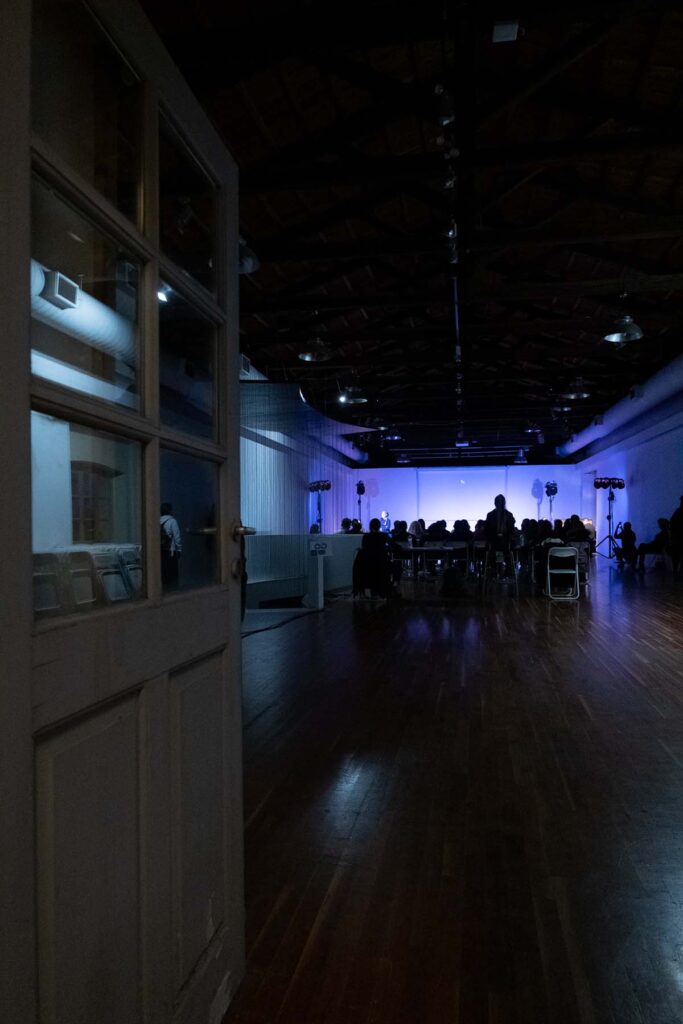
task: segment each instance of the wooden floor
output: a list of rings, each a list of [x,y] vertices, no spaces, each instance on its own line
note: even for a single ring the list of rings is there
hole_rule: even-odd
[[[588,597],[577,604],[550,604],[544,597],[501,592],[448,605],[408,600],[400,603],[339,601],[323,612],[244,639],[245,768],[248,971],[226,1024],[571,1024],[679,1024],[683,1019],[683,585],[656,571],[624,576],[602,561]]]

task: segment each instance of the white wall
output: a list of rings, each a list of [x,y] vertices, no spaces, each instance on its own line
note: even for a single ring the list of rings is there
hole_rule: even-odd
[[[657,425],[616,444],[600,453],[584,460],[579,465],[580,471],[598,476],[611,476],[624,478],[626,485],[625,489],[617,492],[614,510],[615,522],[630,520],[639,540],[650,540],[658,530],[657,521],[659,517],[669,518],[679,503],[683,490],[683,412],[661,420]],[[607,491],[601,489],[596,492],[597,503],[596,516],[599,537],[606,533]]]
[[[308,535],[311,524],[317,520],[317,494],[309,491],[309,483],[318,480],[330,480],[331,490],[321,492],[323,523],[323,533],[333,534],[340,529],[340,523],[343,516],[353,517],[356,513],[355,481],[360,478],[357,472],[316,449],[315,445],[272,432],[249,431],[248,436],[241,439],[241,514],[243,523],[256,529],[259,535],[259,542],[247,542],[247,570],[250,581],[302,578],[308,573],[308,547],[297,542],[297,536]]]
[[[576,465],[559,466],[534,466],[377,469],[359,473],[366,485],[366,494],[363,499],[363,524],[386,508],[392,520],[423,518],[427,524],[437,519],[446,519],[450,528],[454,519],[468,518],[472,525],[492,509],[495,495],[502,492],[519,525],[524,518],[539,518],[538,496],[542,497],[541,516],[547,518],[549,507],[544,487],[547,480],[555,480],[559,488],[553,507],[553,517],[566,518],[572,514],[591,514],[592,508],[582,507],[581,472]]]

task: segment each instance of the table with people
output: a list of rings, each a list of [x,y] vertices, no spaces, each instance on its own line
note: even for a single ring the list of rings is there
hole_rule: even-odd
[[[467,519],[454,520],[451,530],[444,519],[434,521],[428,527],[420,517],[411,521],[396,519],[392,523],[387,511],[371,520],[354,565],[354,594],[369,588],[376,596],[398,597],[397,582],[406,570],[414,576],[434,577],[441,571],[453,580],[453,575],[515,579],[520,572],[532,583],[545,586],[549,549],[560,547],[577,549],[580,583],[588,582],[590,557],[596,550],[596,530],[592,519],[573,514],[566,519],[524,519],[518,528],[503,494],[494,498],[494,507],[472,529]],[[631,522],[618,523],[613,540],[613,551],[617,566],[644,571],[646,555],[669,556],[674,573],[680,573],[683,561],[683,500],[681,496],[679,506],[669,519],[658,519],[659,530],[652,540],[638,544]],[[343,519],[341,533],[363,532],[359,520]]]

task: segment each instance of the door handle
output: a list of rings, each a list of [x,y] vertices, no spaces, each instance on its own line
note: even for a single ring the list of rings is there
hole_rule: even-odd
[[[258,532],[255,528],[250,527],[239,524],[233,528],[233,538],[236,542],[242,537],[254,535]]]

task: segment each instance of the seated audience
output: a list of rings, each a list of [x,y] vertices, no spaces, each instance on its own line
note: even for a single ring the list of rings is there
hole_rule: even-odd
[[[412,540],[414,546],[419,546],[423,545],[426,538],[426,534],[425,523],[423,519],[417,519],[411,522],[408,528],[408,532]]]
[[[638,562],[637,567],[638,571],[643,572],[644,568],[645,556],[648,554],[663,554],[669,550],[669,521],[665,518],[659,518],[657,522],[659,526],[659,531],[651,542],[646,543],[642,543],[638,546],[637,553]]]
[[[362,544],[356,556],[353,568],[353,594],[361,593],[365,588],[370,588],[372,595],[386,598],[396,596],[392,581],[392,563],[389,551],[390,542],[385,534],[381,530],[381,524],[379,518],[372,518],[369,525],[369,532],[363,536]]]
[[[469,526],[469,522],[465,519],[454,521],[452,530],[450,535],[451,540],[460,541],[469,541],[472,537],[472,533]]]
[[[679,505],[673,513],[669,522],[670,550],[673,566],[674,573],[680,573],[683,567],[683,496],[681,496]]]
[[[633,567],[636,565],[637,553],[636,542],[637,540],[635,532],[633,531],[631,523],[627,521],[623,525],[619,523],[614,534],[615,540],[621,542],[615,548],[615,552],[618,563],[621,567],[625,563]]]
[[[354,517],[351,521],[351,525],[348,532],[352,534],[358,534],[362,533],[362,526],[361,521]]]
[[[486,541],[486,525],[485,521],[480,519],[476,522],[474,531],[473,532],[473,541],[477,542]]]
[[[434,521],[427,529],[426,534],[426,539],[431,542],[439,542],[447,540],[450,536],[450,535],[447,529],[447,525],[445,520]]]
[[[564,540],[570,545],[572,543],[589,542],[589,534],[584,525],[581,521],[578,515],[574,514],[566,521],[563,533]]]
[[[410,539],[407,522],[402,520],[395,520],[392,535],[394,541],[400,544],[409,544]]]
[[[341,528],[339,532],[344,534],[350,532],[351,523],[351,519],[345,516],[341,521]]]

